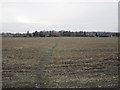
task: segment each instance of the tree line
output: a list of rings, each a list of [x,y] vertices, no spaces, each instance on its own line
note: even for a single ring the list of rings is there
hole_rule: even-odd
[[[14,33],[16,34],[10,33],[1,33],[0,35],[2,35],[4,37],[119,37],[120,35],[120,33],[115,32],[117,33],[113,32],[93,32],[79,31],[65,31],[61,30],[63,31],[35,31],[31,33],[28,31],[26,32],[28,33]]]
[[[27,36],[30,37],[105,37],[118,36],[118,33],[103,32],[92,32],[78,31],[79,32],[75,31],[76,32],[72,31],[38,31],[40,32],[36,31],[32,33],[29,33],[29,31],[27,31]]]
[[[39,31],[36,31],[32,33],[32,36],[28,31],[27,34],[28,36],[41,37],[77,37],[84,36],[82,37],[86,36],[86,32],[78,32],[64,31],[43,31],[37,32]]]

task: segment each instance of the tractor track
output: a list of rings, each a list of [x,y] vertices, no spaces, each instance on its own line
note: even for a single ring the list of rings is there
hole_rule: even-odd
[[[39,68],[36,72],[36,79],[35,88],[45,88],[46,86],[46,84],[48,80],[47,76],[44,74],[46,74],[45,70],[45,66],[49,64],[51,59],[52,59],[52,55],[54,50],[57,46],[60,41],[60,38],[56,40],[54,45],[48,49],[46,53],[41,57],[41,61],[39,63]]]

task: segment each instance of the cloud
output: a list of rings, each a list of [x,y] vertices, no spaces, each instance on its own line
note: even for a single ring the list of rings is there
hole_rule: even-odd
[[[11,2],[9,3],[3,3],[2,6],[2,14],[3,16],[1,21],[4,23],[36,23],[40,25],[39,29],[43,29],[42,27],[46,28],[45,26],[49,27],[49,29],[72,29],[76,30],[75,29],[79,30],[80,29],[84,29],[88,30],[91,29],[102,30],[100,29],[111,31],[117,30],[118,10],[118,8],[117,3],[113,2],[100,2],[102,3],[92,2],[73,3],[59,2],[61,3],[55,2],[51,3],[47,2],[38,3],[32,2],[34,3],[15,3],[17,2],[11,3]],[[54,26],[56,27],[53,27]]]

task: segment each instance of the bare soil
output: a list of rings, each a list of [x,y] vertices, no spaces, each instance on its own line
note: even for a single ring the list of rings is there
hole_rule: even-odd
[[[84,38],[78,37],[55,37],[47,37],[45,38],[3,38],[2,41],[2,64],[3,72],[2,74],[3,88],[13,88],[11,87],[20,88],[34,88],[32,87],[39,88],[43,87],[48,88],[84,88],[105,87],[118,87],[118,38],[108,37],[103,38],[89,37]]]

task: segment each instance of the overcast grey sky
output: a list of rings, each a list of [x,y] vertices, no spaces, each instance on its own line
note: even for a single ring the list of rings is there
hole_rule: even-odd
[[[108,0],[104,0],[104,2],[93,2],[95,0],[91,0],[92,2],[91,2],[87,0],[83,1],[79,0],[60,0],[51,0],[47,1],[39,0],[42,2],[37,2],[29,0],[32,2],[16,2],[13,0],[14,2],[10,1],[6,0],[6,2],[2,3],[1,12],[2,18],[1,16],[0,23],[2,23],[2,31],[7,32],[25,32],[28,30],[31,32],[37,30],[76,30],[95,31],[118,31],[118,0]],[[95,1],[99,1],[101,0],[97,0]]]

